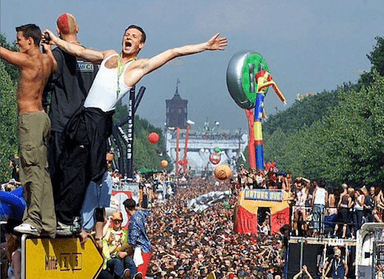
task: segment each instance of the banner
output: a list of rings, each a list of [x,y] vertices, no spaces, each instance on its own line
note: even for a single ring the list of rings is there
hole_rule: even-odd
[[[258,234],[257,226],[258,210],[261,207],[270,209],[271,219],[270,228],[271,226],[271,234],[278,232],[283,225],[290,223],[289,212],[290,214],[290,208],[288,202],[286,200],[289,194],[284,191],[280,190],[254,189],[250,190],[245,190],[240,193],[239,202],[239,206],[237,210],[235,227],[237,232],[241,234],[253,233]]]
[[[115,211],[121,211],[123,215],[123,217],[122,228],[127,229],[128,229],[129,219],[124,207],[123,203],[126,199],[131,198],[132,198],[132,192],[130,191],[114,191],[112,192],[111,201],[111,207],[115,209]]]
[[[202,195],[194,199],[191,199],[188,203],[188,209],[191,210],[195,211],[196,213],[200,213],[206,209],[212,206],[216,203],[225,201],[230,195],[230,191],[214,191],[216,192],[211,192],[207,194]]]

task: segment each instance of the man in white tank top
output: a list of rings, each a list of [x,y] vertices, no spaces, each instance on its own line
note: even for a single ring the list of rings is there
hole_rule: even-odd
[[[324,222],[325,206],[327,205],[328,197],[328,193],[326,189],[325,188],[325,182],[322,178],[318,181],[314,180],[314,185],[315,183],[316,187],[313,194],[313,215],[314,229],[315,233],[324,233]]]
[[[122,41],[122,49],[119,53],[114,50],[98,51],[91,49],[85,49],[77,45],[69,43],[55,36],[50,30],[44,31],[49,34],[51,40],[49,44],[54,44],[64,51],[77,57],[80,57],[95,64],[101,64],[99,71],[89,92],[84,104],[84,113],[79,116],[94,125],[93,116],[99,117],[103,124],[112,127],[105,127],[105,133],[96,140],[100,143],[98,147],[102,145],[101,141],[108,138],[112,129],[113,122],[109,120],[111,117],[110,112],[114,111],[117,102],[129,92],[129,89],[136,85],[144,76],[159,68],[171,60],[178,57],[202,52],[208,50],[223,50],[227,45],[227,39],[219,37],[219,33],[204,43],[184,46],[167,50],[149,59],[137,59],[137,55],[144,46],[146,39],[146,35],[142,28],[132,25],[125,30]],[[85,194],[88,184],[89,176],[85,169],[83,174],[79,174],[79,179],[84,181],[75,186],[68,170],[75,169],[75,166],[66,167],[70,183],[61,188],[65,189],[60,197],[60,203],[56,208],[57,219],[60,221],[59,226],[64,225],[70,225],[69,220],[77,209],[74,209],[74,202],[68,197],[72,191],[77,191],[77,195],[72,194],[73,198],[78,198]],[[76,138],[85,139],[85,143],[74,143],[78,146],[77,150],[78,154],[70,154],[74,160],[67,160],[67,162],[71,162],[75,161],[86,166],[86,160],[93,164],[92,155],[92,150],[99,150],[97,155],[101,158],[95,159],[101,163],[97,164],[102,168],[105,164],[105,157],[106,151],[102,152],[103,148],[98,149],[87,144],[93,141],[93,130],[88,131],[90,125],[86,124],[87,132],[88,135],[84,137],[81,130],[77,131],[73,129]],[[94,174],[101,174],[106,171],[93,166],[90,171]],[[101,126],[97,124],[92,126],[96,129]],[[101,119],[104,112],[106,116],[105,119]],[[76,136],[78,131],[82,137]],[[137,270],[141,272],[141,265]],[[150,255],[146,255],[145,258],[150,258]],[[74,126],[82,121],[77,121]],[[100,131],[94,134],[100,135]],[[145,270],[142,275],[145,277]],[[91,154],[90,158],[87,154]]]
[[[125,30],[122,41],[122,49],[119,54],[114,50],[98,51],[91,49],[85,49],[79,46],[64,41],[57,37],[50,31],[46,30],[51,39],[51,44],[56,44],[58,47],[71,54],[84,59],[95,64],[102,64],[107,70],[98,74],[90,91],[84,105],[86,107],[99,107],[104,111],[113,110],[117,101],[120,99],[147,74],[159,68],[171,60],[178,57],[202,52],[208,50],[224,50],[227,44],[227,39],[219,37],[219,32],[206,42],[198,44],[184,46],[167,50],[151,58],[137,59],[138,52],[144,47],[146,39],[146,35],[142,28],[132,25]],[[101,95],[106,94],[105,89],[110,93],[115,93],[106,97]],[[105,101],[110,103],[107,107],[102,104]],[[114,73],[107,74],[108,70]],[[125,65],[132,61],[128,67]],[[119,69],[122,73],[118,74]],[[100,87],[104,87],[102,91]]]

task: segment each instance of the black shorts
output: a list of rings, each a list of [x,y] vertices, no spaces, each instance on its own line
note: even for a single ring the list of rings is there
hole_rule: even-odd
[[[349,208],[347,208],[341,207],[339,211],[339,221],[344,224],[348,224],[350,222],[349,213]]]

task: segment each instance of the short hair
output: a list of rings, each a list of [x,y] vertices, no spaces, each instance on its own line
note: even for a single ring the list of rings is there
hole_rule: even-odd
[[[319,186],[325,188],[327,184],[326,185],[326,181],[322,178],[321,177],[318,181]]]
[[[72,14],[66,13],[64,13],[60,15],[57,20],[57,26],[60,33],[67,34],[75,34],[77,25],[76,19]]]
[[[144,42],[145,44],[146,40],[146,34],[144,30],[140,27],[136,25],[132,25],[128,26],[125,30],[124,33],[129,29],[136,29],[140,31],[142,35],[141,38],[141,42]]]
[[[129,210],[134,210],[136,206],[136,202],[133,199],[129,198],[130,199],[126,199],[123,203],[124,207]]]
[[[39,46],[41,40],[42,34],[41,30],[37,25],[33,24],[27,24],[15,28],[18,33],[19,31],[23,32],[23,37],[27,40],[30,36],[33,40],[35,45]]]

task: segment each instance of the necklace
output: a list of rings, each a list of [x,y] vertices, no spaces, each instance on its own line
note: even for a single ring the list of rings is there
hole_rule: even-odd
[[[131,58],[125,63],[122,66],[121,60],[121,56],[122,55],[118,54],[117,61],[117,93],[117,97],[118,97],[121,91],[121,89],[119,83],[119,79],[122,74],[124,71],[126,64],[131,61],[137,60],[137,57]]]

